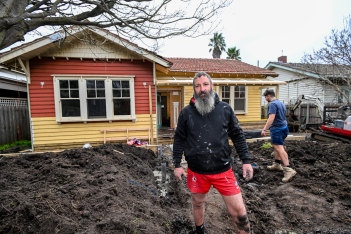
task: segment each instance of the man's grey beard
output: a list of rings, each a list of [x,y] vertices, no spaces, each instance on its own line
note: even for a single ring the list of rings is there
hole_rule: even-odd
[[[211,92],[202,92],[202,93],[206,93],[206,96],[202,97],[200,96],[201,94],[201,92],[197,95],[195,91],[194,95],[195,101],[195,106],[198,112],[203,116],[209,114],[215,107],[215,94],[213,90],[209,91]]]

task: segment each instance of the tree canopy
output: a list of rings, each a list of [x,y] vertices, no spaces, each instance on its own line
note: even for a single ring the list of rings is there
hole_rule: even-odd
[[[240,53],[240,49],[237,49],[235,46],[231,48],[228,48],[226,54],[227,52],[227,59],[234,59],[241,60]]]
[[[210,53],[212,50],[212,57],[215,58],[220,58],[221,54],[225,51],[226,45],[225,40],[222,34],[223,33],[219,33],[215,32],[213,36],[214,37],[210,39],[210,42],[208,46],[210,46],[211,47],[209,51]]]
[[[125,38],[130,39],[137,39],[141,40],[148,39],[156,40],[177,35],[181,35],[193,37],[211,33],[213,28],[217,26],[217,16],[221,9],[226,7],[230,4],[232,0],[201,0],[197,1],[181,0],[70,0],[0,0],[0,49],[6,48],[16,42],[24,40],[24,35],[35,30],[43,26],[50,26],[64,28],[74,25],[87,26],[95,26],[108,29]]]

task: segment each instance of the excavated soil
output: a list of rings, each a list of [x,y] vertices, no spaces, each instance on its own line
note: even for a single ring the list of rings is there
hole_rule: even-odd
[[[29,154],[16,157],[0,157],[0,233],[188,233],[193,227],[190,196],[184,180],[180,182],[175,181],[170,164],[170,147],[163,146],[164,153],[163,157],[158,157],[150,150],[119,144],[108,144],[92,148],[67,150],[59,153]],[[265,167],[272,162],[271,153],[273,149],[261,149],[262,143],[252,143],[248,145],[252,154],[255,174],[253,180],[247,182],[242,179],[240,161],[236,160],[234,169],[242,191],[254,233],[288,233],[292,231],[298,233],[351,233],[351,145],[339,143],[328,144],[310,141],[287,141],[287,149],[291,163],[298,173],[290,183],[281,183],[282,172],[268,172]],[[211,189],[208,195],[205,222],[208,233],[233,233],[232,223],[221,197],[216,190]],[[165,161],[169,175],[164,183],[154,176],[154,171],[161,171],[161,165]],[[165,193],[160,192],[166,185],[167,189]]]

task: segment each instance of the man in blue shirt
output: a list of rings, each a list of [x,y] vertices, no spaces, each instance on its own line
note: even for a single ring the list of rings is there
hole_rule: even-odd
[[[286,111],[285,105],[275,97],[275,91],[268,89],[262,94],[269,103],[268,112],[268,119],[261,133],[262,137],[266,135],[266,130],[268,129],[270,130],[271,142],[273,146],[274,150],[274,155],[275,161],[272,166],[267,166],[268,170],[284,171],[283,182],[288,182],[295,174],[296,176],[296,171],[291,168],[289,164],[288,154],[285,150],[284,145],[284,141],[287,136],[289,132],[285,115]],[[282,167],[281,162],[283,165]]]

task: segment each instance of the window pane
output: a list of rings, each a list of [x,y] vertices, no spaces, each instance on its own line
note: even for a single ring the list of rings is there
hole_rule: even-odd
[[[76,80],[70,80],[70,88],[73,89],[78,89],[78,81]]]
[[[87,106],[88,118],[105,118],[106,116],[106,103],[105,99],[88,99],[87,102]]]
[[[60,87],[60,89],[68,89],[68,81],[66,80],[61,80],[59,81]]]
[[[70,90],[70,97],[73,98],[79,98],[79,90]]]
[[[122,91],[122,97],[129,97],[130,95],[129,94],[129,90],[127,89],[128,90],[125,89],[123,90]]]
[[[97,81],[96,82],[96,87],[99,88],[104,88],[105,87],[104,82],[105,81],[99,81],[101,80]]]
[[[87,80],[86,82],[87,88],[95,88],[95,80]]]
[[[240,97],[243,98],[245,98],[245,91],[241,91],[240,93]]]
[[[122,88],[129,88],[129,81],[122,81]]]
[[[227,103],[230,104],[229,101],[229,99],[222,99],[222,101]]]
[[[239,98],[239,92],[234,92],[234,96],[235,98]]]
[[[235,91],[245,91],[245,86],[235,86]]]
[[[91,90],[87,90],[87,97],[94,98],[96,97],[96,94],[94,88],[93,90],[89,89]]]
[[[237,111],[245,111],[245,99],[238,99],[234,100],[234,110]]]
[[[113,90],[113,97],[121,97],[121,90]]]
[[[60,93],[60,97],[63,98],[69,98],[69,91],[67,90],[61,90]]]
[[[105,97],[105,90],[97,90],[97,97]]]
[[[129,115],[131,114],[130,107],[130,99],[115,99],[113,100],[114,106],[114,115]]]
[[[112,81],[112,84],[113,88],[120,88],[121,86],[120,81]]]
[[[80,115],[80,101],[78,100],[61,100],[62,117],[79,117]]]

